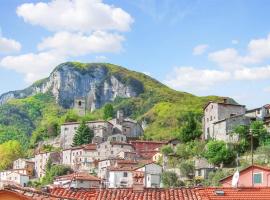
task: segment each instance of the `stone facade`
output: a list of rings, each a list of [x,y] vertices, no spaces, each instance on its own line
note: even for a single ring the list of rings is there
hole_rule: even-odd
[[[206,107],[205,105],[204,111],[204,115],[202,125],[203,123],[203,139],[207,139],[214,138],[218,139],[219,135],[214,132],[214,124],[219,121],[222,120],[229,118],[235,115],[241,115],[245,114],[246,110],[245,106],[236,104],[233,104],[227,103],[225,99],[223,103],[221,103],[209,102]]]
[[[94,172],[95,164],[94,166],[94,161],[99,158],[97,156],[96,145],[94,144],[87,144],[89,145],[78,146],[80,147],[75,147],[63,150],[62,155],[62,164],[70,166],[73,170],[80,171],[90,172]]]
[[[113,126],[110,122],[100,120],[102,121],[92,121],[86,122],[87,126],[89,126],[89,128],[93,130],[94,134],[93,143],[99,143],[107,140],[108,136],[112,135],[113,130]],[[61,130],[60,139],[61,147],[65,149],[70,148],[73,142],[74,135],[76,134],[76,131],[80,125],[80,123],[76,122],[72,122],[70,123],[66,123],[61,126]]]
[[[35,163],[35,168],[36,176],[39,178],[44,176],[45,175],[46,165],[50,158],[53,164],[60,164],[61,162],[61,153],[59,152],[49,152],[47,153],[42,153],[36,154],[34,159]]]

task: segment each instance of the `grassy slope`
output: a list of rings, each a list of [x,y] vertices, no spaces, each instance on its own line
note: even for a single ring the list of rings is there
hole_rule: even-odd
[[[144,136],[149,139],[169,139],[174,137],[177,133],[179,129],[179,119],[185,112],[192,111],[202,113],[202,108],[205,103],[210,100],[216,100],[219,98],[214,96],[208,97],[198,97],[188,93],[175,91],[146,75],[136,72],[111,64],[101,64],[109,69],[110,73],[122,78],[122,80],[127,82],[135,79],[140,81],[144,86],[144,92],[139,97],[133,98],[117,98],[113,103],[115,109],[122,109],[130,116],[139,120],[145,120],[149,123]],[[71,111],[64,110],[55,104],[54,99],[48,94],[39,94],[34,96],[23,99],[19,99],[10,101],[6,104],[0,107],[0,143],[12,139],[17,139],[27,147],[29,145],[31,132],[32,134],[32,143],[56,135],[55,131],[60,131],[52,128],[54,124],[60,124],[66,121],[80,119]],[[85,118],[89,120],[102,118],[102,108],[92,113],[88,113]],[[95,64],[69,63],[80,70],[97,65]],[[46,79],[34,83],[35,85],[40,84]]]

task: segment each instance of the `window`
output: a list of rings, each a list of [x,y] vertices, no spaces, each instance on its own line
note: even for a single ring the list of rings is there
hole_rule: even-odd
[[[113,151],[111,151],[111,154],[113,154]]]
[[[211,115],[210,117],[210,121],[212,121],[213,117]]]
[[[79,100],[78,105],[81,106],[82,104],[81,100],[80,102]]]
[[[124,172],[123,175],[125,177],[129,176],[128,175],[127,172]]]
[[[69,129],[66,127],[63,129],[66,131]]]
[[[209,126],[207,129],[207,132],[209,135],[210,131]]]
[[[261,184],[262,182],[262,172],[260,173],[254,173],[253,176],[253,183],[256,184]]]
[[[257,110],[257,114],[260,114],[260,110]]]
[[[209,122],[209,118],[207,118],[207,122]]]

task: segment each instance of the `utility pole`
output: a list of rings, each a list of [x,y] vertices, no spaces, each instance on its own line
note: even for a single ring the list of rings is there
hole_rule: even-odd
[[[252,173],[252,178],[251,176],[252,180],[252,187],[254,187],[253,172],[253,166],[254,162],[253,155],[253,133],[251,129],[250,129],[251,143],[251,159]]]

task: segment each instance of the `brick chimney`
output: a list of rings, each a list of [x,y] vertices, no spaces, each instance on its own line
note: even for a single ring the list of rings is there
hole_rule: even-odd
[[[144,184],[143,182],[144,178],[144,174],[145,173],[141,172],[134,171],[133,174],[133,192],[143,192],[144,190]]]

